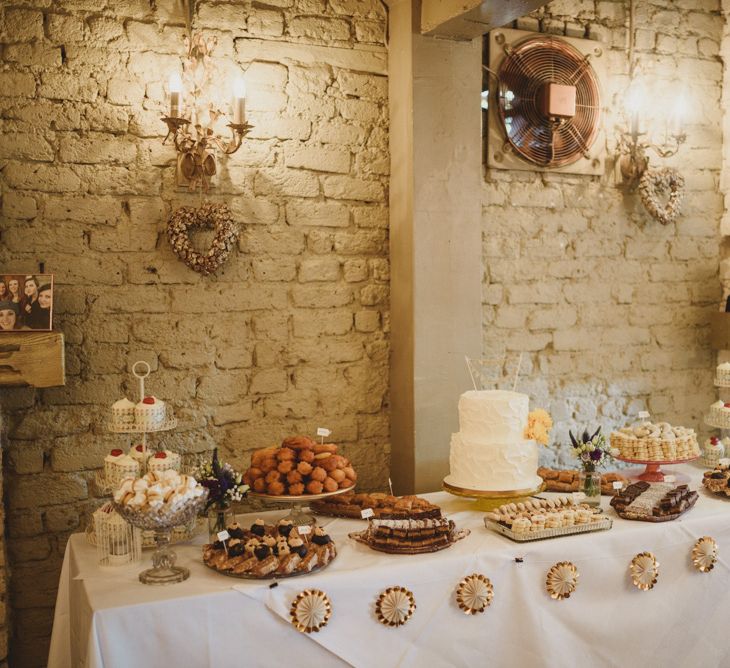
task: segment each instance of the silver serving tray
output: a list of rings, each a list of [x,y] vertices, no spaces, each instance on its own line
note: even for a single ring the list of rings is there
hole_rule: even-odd
[[[579,524],[571,526],[558,528],[552,528],[534,532],[530,531],[526,532],[516,533],[509,528],[495,521],[485,518],[485,526],[489,529],[506,537],[516,542],[527,542],[567,536],[576,534],[587,533],[611,529],[614,521],[609,517],[604,517],[600,519],[586,524]]]

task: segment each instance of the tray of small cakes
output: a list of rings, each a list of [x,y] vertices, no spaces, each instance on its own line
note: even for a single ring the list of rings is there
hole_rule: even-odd
[[[611,529],[613,522],[610,518],[600,514],[600,509],[574,501],[572,497],[563,496],[551,499],[533,499],[522,502],[505,504],[493,511],[486,513],[484,522],[487,528],[517,542],[523,542],[547,539],[583,533]]]
[[[611,499],[610,503],[619,516],[625,519],[652,522],[662,522],[674,520],[692,508],[698,500],[698,493],[690,489],[686,484],[676,485],[672,483],[651,483],[641,480],[628,486]]]
[[[228,538],[203,546],[203,561],[206,566],[226,576],[245,579],[277,579],[306,575],[326,568],[338,554],[334,542],[322,527],[316,525],[294,526],[290,520],[282,519],[275,525],[268,525],[258,518],[248,530],[235,523],[227,527]]]
[[[453,521],[443,517],[439,507],[416,497],[390,497],[391,502],[384,501],[385,505],[380,506],[377,499],[371,499],[376,507],[363,514],[370,515],[367,528],[361,531],[350,533],[349,537],[375,550],[392,554],[420,554],[434,552],[445,549],[469,535],[469,529],[458,530]],[[366,498],[360,502],[367,502]]]
[[[310,504],[310,509],[318,515],[354,519],[364,519],[362,515],[364,510],[372,510],[372,516],[377,519],[424,519],[441,517],[441,509],[425,499],[412,495],[399,497],[384,493],[360,493],[348,492],[343,494],[314,501]]]

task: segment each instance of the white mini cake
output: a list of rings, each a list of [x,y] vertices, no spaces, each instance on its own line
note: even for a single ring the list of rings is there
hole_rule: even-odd
[[[179,455],[169,450],[166,450],[156,453],[147,460],[147,467],[148,471],[153,471],[158,473],[169,470],[179,471],[181,463],[181,459]]]
[[[117,427],[127,427],[133,425],[135,422],[135,405],[125,397],[115,402],[112,407],[112,417],[113,425]]]
[[[146,396],[135,407],[135,421],[138,428],[143,429],[154,429],[160,426],[164,423],[166,415],[166,410],[165,403],[153,396]]]
[[[500,492],[536,489],[543,481],[537,474],[538,462],[538,447],[535,441],[524,439],[524,432],[528,422],[529,400],[527,395],[509,391],[495,390],[469,391],[461,395],[458,405],[460,432],[452,434],[450,456],[450,475],[444,480],[447,484],[471,490]]]
[[[709,415],[708,417],[712,420],[713,426],[725,429],[730,429],[730,403],[726,403],[720,400],[710,405]]]
[[[113,488],[118,487],[119,483],[126,477],[136,477],[139,475],[140,467],[139,463],[127,455],[125,455],[121,449],[114,449],[105,457],[104,464],[105,477],[108,485]]]
[[[138,444],[130,448],[129,455],[140,464],[140,473],[143,474],[146,472],[147,462],[152,453],[142,444]]]
[[[708,467],[715,468],[718,464],[720,459],[724,457],[725,453],[725,447],[722,441],[716,437],[712,437],[706,441],[704,445],[703,458],[703,464]]]
[[[725,385],[730,386],[730,362],[725,362],[717,366],[716,371],[716,379],[715,381],[717,385]]]

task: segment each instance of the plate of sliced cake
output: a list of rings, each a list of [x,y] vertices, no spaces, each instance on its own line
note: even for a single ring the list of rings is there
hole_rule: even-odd
[[[383,493],[360,493],[348,492],[340,495],[314,501],[310,505],[310,510],[319,515],[356,519],[361,519],[363,510],[373,510],[373,517],[377,519],[424,519],[441,517],[441,511],[439,507],[423,498],[411,495],[399,497]]]
[[[309,574],[327,567],[337,554],[334,542],[322,527],[307,525],[303,527],[294,526],[291,521],[284,519],[276,525],[268,525],[258,518],[250,528],[246,529],[235,523],[226,528],[229,537],[203,546],[203,561],[206,566],[226,576],[248,579],[275,579]]]
[[[619,516],[625,519],[654,522],[672,521],[693,507],[698,498],[698,492],[689,489],[686,484],[676,485],[672,483],[651,483],[641,480],[630,485],[611,499],[611,505],[616,511]]]

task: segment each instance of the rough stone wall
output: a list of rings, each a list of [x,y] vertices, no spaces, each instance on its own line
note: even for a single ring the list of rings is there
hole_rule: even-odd
[[[3,389],[0,404],[7,417],[6,490],[14,636],[11,644],[17,665],[44,665],[60,568],[68,535],[82,528],[86,511],[95,505],[92,477],[108,450],[128,443],[104,431],[108,407],[124,393],[137,400],[129,372],[132,361],[145,358],[154,367],[147,389],[174,405],[182,426],[157,441],[179,451],[203,451],[218,445],[226,459],[243,468],[249,452],[293,433],[313,433],[317,426],[327,426],[360,472],[363,489],[387,486],[389,427],[387,407],[389,292],[387,189],[388,185],[386,15],[380,0],[271,0],[266,3],[197,1],[193,27],[218,38],[215,62],[246,70],[248,119],[256,126],[238,153],[219,162],[218,186],[211,199],[229,203],[242,228],[238,250],[216,277],[204,278],[185,267],[173,254],[164,235],[166,216],[176,207],[199,199],[175,188],[174,149],[162,145],[166,81],[183,54],[184,19],[176,1],[120,0],[8,0],[0,8],[0,77],[2,225],[1,267],[14,271],[34,270],[40,261],[56,278],[56,325],[66,336],[67,386],[53,390]],[[230,90],[231,81],[218,81],[215,87]]]
[[[526,378],[520,387],[532,395],[534,405],[548,406],[557,422],[556,443],[567,443],[567,429],[600,423],[606,432],[646,409],[657,419],[705,430],[701,415],[716,397],[712,383],[714,358],[708,343],[708,317],[721,298],[718,276],[720,223],[724,208],[719,183],[722,156],[722,120],[721,99],[723,68],[719,53],[723,29],[719,0],[655,0],[637,3],[637,56],[649,90],[645,103],[653,130],[660,129],[681,88],[689,101],[686,142],[675,157],[664,161],[652,156],[652,164],[679,167],[687,182],[682,216],[675,224],[664,226],[647,216],[637,196],[618,189],[610,164],[602,177],[487,170],[483,186],[484,350],[505,345],[512,351],[525,351]],[[624,107],[622,93],[628,82],[628,2],[556,0],[517,23],[517,28],[601,39],[607,50],[607,78],[603,81],[609,156],[615,155],[615,125]],[[567,447],[560,452],[560,464],[571,463]],[[545,451],[545,461],[556,461],[553,452]]]
[[[8,643],[9,637],[8,626],[9,618],[7,584],[6,550],[5,531],[0,531],[0,668],[5,668],[8,664]],[[0,527],[5,527],[5,519],[6,517],[4,505],[0,503]],[[3,464],[0,459],[0,492],[4,489],[3,476]],[[0,445],[4,446],[5,440],[5,436],[2,431],[3,423],[0,415]]]

